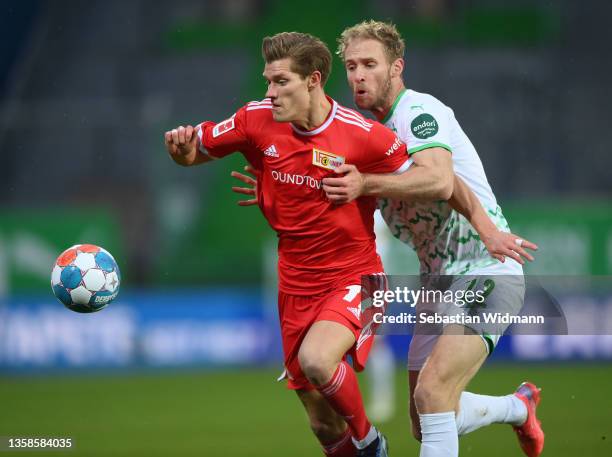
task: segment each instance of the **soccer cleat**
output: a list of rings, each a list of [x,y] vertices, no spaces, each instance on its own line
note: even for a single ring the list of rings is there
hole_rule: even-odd
[[[517,389],[514,394],[518,398],[524,403],[527,409],[527,418],[524,424],[520,426],[512,426],[517,435],[521,448],[527,457],[536,457],[540,455],[543,449],[545,436],[541,426],[541,422],[536,418],[536,410],[540,400],[540,393],[541,389],[537,388],[534,384],[527,382],[523,382]]]
[[[377,438],[365,448],[357,450],[356,457],[388,457],[388,444],[385,436],[377,430]]]

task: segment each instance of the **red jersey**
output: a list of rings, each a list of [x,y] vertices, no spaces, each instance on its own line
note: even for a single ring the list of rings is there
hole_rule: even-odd
[[[392,173],[406,171],[410,162],[405,146],[394,133],[379,123],[366,119],[357,112],[338,105],[334,100],[328,98],[333,107],[322,125],[311,131],[303,131],[291,123],[281,123],[273,120],[271,99],[248,103],[240,109],[230,118],[220,123],[203,122],[198,129],[200,151],[215,159],[239,150],[253,166],[261,171],[258,181],[258,203],[269,224],[278,233],[279,271],[279,289],[285,293],[295,295],[315,295],[343,285],[357,276],[383,271],[381,262],[376,252],[373,225],[373,214],[376,208],[376,198],[362,197],[347,204],[335,205],[328,201],[322,188],[322,179],[334,175],[333,169],[344,163],[354,165],[363,173]]]

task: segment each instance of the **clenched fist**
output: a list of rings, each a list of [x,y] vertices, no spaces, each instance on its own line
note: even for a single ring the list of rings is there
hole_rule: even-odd
[[[165,142],[166,148],[172,159],[177,163],[184,166],[188,166],[194,164],[198,153],[197,144],[197,131],[193,126],[189,125],[187,126],[180,126],[170,131],[165,132]]]

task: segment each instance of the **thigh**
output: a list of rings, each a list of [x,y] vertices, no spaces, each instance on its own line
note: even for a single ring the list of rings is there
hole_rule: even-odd
[[[334,321],[325,320],[321,320],[315,322],[308,330],[300,348],[300,354],[312,354],[328,363],[340,362],[348,351],[355,345],[355,336],[353,331],[345,324]]]
[[[435,344],[439,336],[440,335],[432,332],[431,334],[415,331],[411,339],[408,351],[408,368],[409,372],[415,371],[417,373],[421,370],[432,351]]]
[[[279,293],[279,313],[284,360],[285,371],[283,376],[288,380],[287,387],[292,390],[303,389],[312,389],[314,388],[306,378],[302,372],[298,358],[298,354],[304,339],[314,320],[321,305],[322,300],[317,297],[310,297],[296,296]]]
[[[348,336],[336,345],[336,350],[344,350],[343,354],[351,355],[354,369],[359,372],[365,367],[374,339],[376,325],[373,318],[374,314],[370,308],[363,311],[362,302],[362,285],[356,281],[355,284],[340,288],[329,295],[324,301],[315,323],[328,322],[338,324],[347,330],[353,335],[349,345],[348,333],[341,331]],[[386,279],[383,274],[379,278]]]

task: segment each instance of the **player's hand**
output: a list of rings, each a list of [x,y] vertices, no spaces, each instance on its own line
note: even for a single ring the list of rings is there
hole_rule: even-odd
[[[232,191],[236,193],[247,195],[256,197],[252,199],[238,201],[238,205],[243,206],[248,206],[257,205],[258,202],[257,197],[257,179],[255,179],[259,176],[259,172],[256,169],[249,165],[244,166],[245,171],[255,176],[256,178],[246,175],[236,171],[231,171],[231,176],[241,181],[251,187],[243,187],[233,186]]]
[[[335,173],[342,177],[332,178],[325,178],[322,180],[323,188],[328,200],[336,204],[341,204],[348,203],[359,197],[363,194],[365,186],[365,178],[354,165],[349,164],[345,164],[335,169]]]
[[[182,165],[191,165],[195,160],[197,153],[197,131],[193,126],[189,125],[187,126],[180,126],[165,133],[165,142],[166,148],[172,159],[176,162]]]
[[[531,261],[535,259],[525,249],[535,250],[539,249],[537,245],[519,236],[498,230],[490,235],[483,237],[482,240],[491,256],[503,263],[507,257],[514,260],[522,265],[525,263],[524,259]]]

